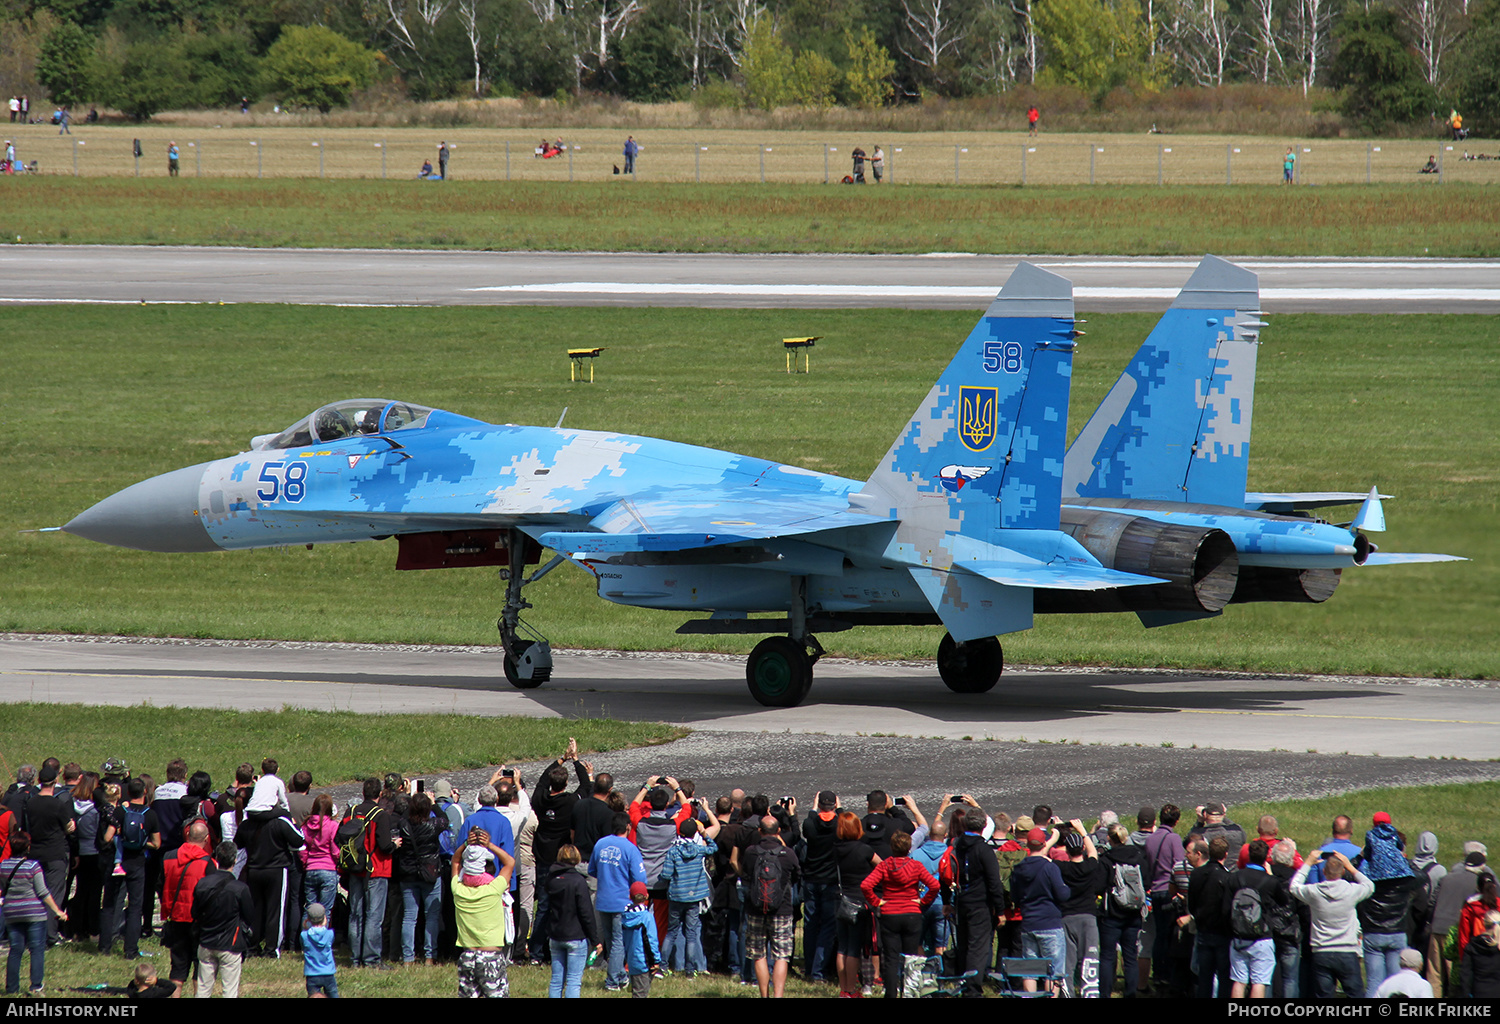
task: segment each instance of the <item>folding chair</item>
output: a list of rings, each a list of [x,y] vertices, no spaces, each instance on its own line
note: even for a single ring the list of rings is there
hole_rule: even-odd
[[[1006,998],[1051,998],[1050,983],[1060,980],[1053,974],[1050,958],[1001,958],[998,962],[998,970],[990,973],[989,980],[996,985],[1000,996]],[[1022,986],[1022,982],[1027,980],[1037,981],[1037,992],[1027,992]]]
[[[902,998],[954,998],[962,996],[965,984],[974,982],[977,978],[977,971],[970,971],[957,975],[947,975],[943,973],[943,958],[938,956],[927,957],[905,956],[904,963]]]

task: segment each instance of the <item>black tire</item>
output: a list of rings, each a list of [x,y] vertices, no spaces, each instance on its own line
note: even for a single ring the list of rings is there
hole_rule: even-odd
[[[506,679],[515,687],[521,689],[531,689],[539,687],[550,679],[551,668],[542,669],[533,674],[532,678],[523,680],[518,673],[518,657],[533,645],[535,641],[523,640],[516,643],[514,655],[508,652],[503,659],[503,666]]]
[[[765,639],[756,646],[749,657],[746,670],[747,682],[752,697],[764,707],[794,707],[799,705],[808,694],[812,681],[812,662],[803,645],[787,637],[776,636]]]
[[[937,663],[940,676],[949,689],[957,693],[986,693],[995,686],[1003,673],[1004,662],[1001,644],[996,637],[985,637],[960,644],[952,639],[951,634],[945,634],[937,652]]]

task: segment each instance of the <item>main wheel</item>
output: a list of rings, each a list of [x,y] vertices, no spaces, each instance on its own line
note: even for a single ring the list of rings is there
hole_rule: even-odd
[[[994,637],[987,637],[961,643],[955,641],[950,634],[945,634],[937,652],[937,663],[940,676],[949,689],[958,693],[983,693],[993,689],[1002,674],[1004,665],[1001,643]]]
[[[508,650],[503,660],[504,673],[508,681],[517,688],[524,689],[537,688],[550,679],[551,668],[536,670],[530,679],[521,678],[518,671],[518,661],[520,656],[535,643],[530,640],[521,640],[516,643],[514,655]]]
[[[787,637],[777,636],[765,639],[756,646],[749,657],[746,670],[747,682],[752,697],[762,705],[770,707],[794,707],[800,704],[810,690],[812,679],[812,663],[803,645]]]

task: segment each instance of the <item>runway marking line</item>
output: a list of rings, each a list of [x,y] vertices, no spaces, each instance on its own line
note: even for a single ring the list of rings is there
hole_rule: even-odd
[[[1195,709],[1175,708],[1162,706],[1097,705],[1102,709],[1114,709],[1124,711],[1170,711],[1187,714],[1308,718],[1313,719],[1383,721],[1428,724],[1453,724],[1500,725],[1500,722],[1476,720],[1416,718],[1393,716],[1351,715],[1329,715],[1300,712],[1254,711]]]

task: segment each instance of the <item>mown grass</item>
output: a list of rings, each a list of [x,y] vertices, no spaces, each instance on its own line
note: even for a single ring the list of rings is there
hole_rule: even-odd
[[[812,184],[664,184],[649,182],[495,182],[456,180],[434,186],[410,181],[73,178],[39,176],[8,180],[9,200],[0,211],[0,239],[39,243],[177,244],[507,250],[744,252],[977,252],[1169,254],[1215,252],[1254,255],[1486,256],[1500,254],[1500,190],[1451,182],[1435,193],[1427,184],[1282,188],[1271,185],[1157,187],[1153,185],[903,185],[898,188],[835,188]],[[58,282],[58,295],[87,294],[87,281]],[[1031,182],[1050,180],[1032,164]]]
[[[22,529],[60,525],[96,501],[144,477],[241,451],[252,435],[279,429],[326,401],[363,394],[400,397],[499,422],[552,424],[568,406],[568,425],[667,437],[864,479],[971,326],[974,315],[964,312],[477,308],[371,310],[264,306],[151,306],[120,308],[12,308],[0,339],[0,406],[8,410],[8,442],[0,452],[0,630],[386,642],[491,643],[502,592],[491,570],[391,574],[395,542],[199,555],[145,554]],[[1263,331],[1250,488],[1260,490],[1381,490],[1391,494],[1386,550],[1451,552],[1473,562],[1354,570],[1326,605],[1234,605],[1219,619],[1148,631],[1129,615],[1050,616],[1005,643],[1011,661],[1496,678],[1500,667],[1493,636],[1500,581],[1494,525],[1500,501],[1500,420],[1490,399],[1500,385],[1494,320],[1462,316],[1285,316]],[[578,571],[565,567],[530,589],[531,619],[560,647],[748,651],[753,638],[675,636],[686,615],[605,605]],[[1133,314],[1092,316],[1075,363],[1071,424],[1079,428],[1156,319]],[[825,638],[834,654],[930,659],[942,631],[905,627],[857,630]],[[594,385],[569,385],[564,348],[585,341],[609,345]],[[823,334],[812,375],[786,375],[779,339],[795,334]]]
[[[320,787],[392,772],[436,772],[545,759],[561,752],[573,736],[583,754],[671,742],[687,732],[667,725],[594,719],[542,720],[528,718],[422,714],[373,715],[287,708],[276,712],[172,708],[169,714],[149,705],[126,707],[16,703],[3,706],[0,767],[13,777],[13,768],[58,754],[59,742],[66,747],[67,759],[94,766],[109,758],[122,758],[136,771],[159,772],[172,758],[181,757],[222,783],[232,780],[236,765],[274,756],[285,767],[284,778],[294,770],[309,770]]]

